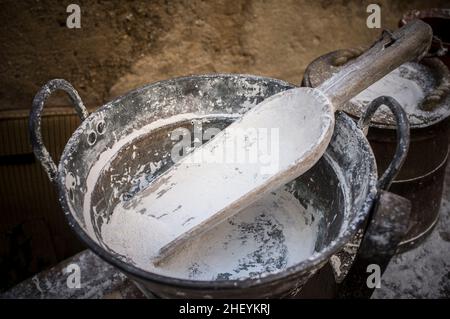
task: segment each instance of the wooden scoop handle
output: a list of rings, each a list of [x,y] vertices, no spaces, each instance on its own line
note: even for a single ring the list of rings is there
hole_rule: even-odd
[[[426,53],[431,45],[432,35],[432,30],[429,25],[420,20],[416,20],[399,29],[393,33],[385,31],[380,39],[373,44],[368,50],[356,59],[349,63],[342,69],[318,87],[329,99],[336,111],[344,103],[404,63],[409,61],[420,60]]]

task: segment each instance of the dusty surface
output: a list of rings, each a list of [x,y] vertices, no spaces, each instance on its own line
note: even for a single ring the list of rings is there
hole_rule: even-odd
[[[107,2],[103,1],[78,1],[81,8],[81,29],[68,29],[65,24],[67,16],[65,3],[56,0],[26,1],[2,0],[0,14],[2,25],[0,32],[0,109],[29,108],[33,97],[40,86],[50,79],[57,77],[65,78],[77,88],[88,106],[97,106],[113,97],[146,83],[177,76],[195,73],[228,72],[247,73],[270,76],[297,83],[301,81],[304,69],[311,60],[329,51],[369,43],[379,34],[381,30],[366,28],[366,7],[371,1],[326,0],[316,1],[297,0],[280,2],[275,0],[265,1],[226,0],[214,1],[162,1]],[[382,28],[395,28],[403,13],[411,8],[440,7],[448,5],[448,1],[442,0],[418,1],[386,1],[377,1],[382,6]],[[61,105],[67,103],[62,95],[52,99],[51,103]]]
[[[438,224],[431,234],[418,248],[404,253],[394,258],[390,263],[385,273],[382,278],[381,289],[377,290],[373,297],[378,298],[450,298],[450,164],[446,171],[446,177]]]
[[[19,284],[9,291],[3,294],[0,294],[0,298],[21,298],[44,299],[65,298],[76,299],[89,298],[93,299],[104,298],[106,299],[111,298],[115,299],[128,298],[142,298],[143,296],[137,288],[121,273],[98,257],[90,251],[86,250],[61,263],[49,270],[38,274],[27,280]],[[78,265],[80,268],[80,288],[69,288],[67,283],[75,283],[68,277],[72,274],[74,274],[73,265]]]

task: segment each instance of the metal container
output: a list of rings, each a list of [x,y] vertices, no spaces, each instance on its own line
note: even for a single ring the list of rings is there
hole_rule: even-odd
[[[432,28],[434,37],[432,47],[433,54],[437,56],[445,63],[447,67],[450,67],[450,8],[431,8],[433,9],[416,10],[412,10],[404,14],[402,19],[399,24],[400,27],[416,19],[419,19],[429,24]]]
[[[448,70],[442,62],[435,58],[427,58],[418,63],[409,63],[406,67],[414,69],[420,76],[417,80],[418,85],[423,85],[425,96],[417,107],[417,111],[406,110],[411,124],[411,142],[409,152],[405,163],[389,190],[408,199],[412,202],[411,222],[409,230],[399,248],[399,252],[404,251],[421,243],[432,230],[438,219],[439,211],[443,188],[444,174],[449,152],[450,97],[448,93],[450,89],[450,79]],[[396,131],[392,115],[388,111],[380,109],[373,117],[370,126],[370,130],[367,137],[374,152],[379,170],[383,171],[388,165],[395,149],[396,139]],[[358,56],[363,50],[359,49],[353,49],[336,51],[323,55],[310,63],[304,74],[303,85],[311,87],[316,87],[335,72],[343,65]],[[342,108],[345,112],[356,120],[364,113],[364,105],[350,102]],[[389,86],[383,94],[390,95],[396,93]],[[426,86],[422,80],[426,77],[431,77],[430,85]]]
[[[123,145],[110,162],[110,166],[119,177],[126,171],[132,176],[140,176],[144,164],[144,172],[152,179],[174,164],[168,155],[175,141],[171,140],[169,133],[176,128],[183,127],[193,131],[193,122],[182,120],[159,126],[157,121],[183,113],[195,114],[199,118],[208,118],[204,125],[224,128],[237,118],[226,114],[240,114],[269,96],[294,87],[288,83],[275,79],[244,75],[219,74],[186,77],[154,83],[131,92],[108,103],[88,116],[79,96],[72,86],[63,80],[54,80],[45,85],[35,97],[30,118],[30,130],[34,151],[59,192],[59,200],[69,224],[84,243],[98,255],[119,269],[133,280],[144,293],[161,297],[218,298],[295,296],[309,279],[328,262],[329,258],[351,240],[357,231],[370,222],[366,234],[378,232],[378,236],[370,236],[366,239],[372,243],[381,236],[386,239],[379,246],[371,245],[368,263],[376,259],[377,251],[385,258],[389,255],[389,247],[396,247],[398,234],[404,234],[407,215],[400,210],[387,219],[380,212],[385,205],[375,205],[380,197],[386,198],[381,191],[387,188],[403,162],[408,148],[409,129],[405,114],[396,103],[388,103],[395,112],[399,130],[397,151],[391,164],[378,182],[376,163],[371,149],[362,131],[353,120],[340,111],[337,115],[334,135],[326,153],[316,165],[304,175],[289,183],[290,193],[306,204],[321,208],[324,213],[323,221],[319,226],[319,233],[314,254],[306,260],[287,268],[281,268],[269,274],[236,280],[192,280],[169,277],[143,270],[110,249],[103,241],[99,228],[103,219],[109,217],[116,201],[124,196],[131,196],[137,190],[132,180],[115,180],[106,169],[95,182],[91,196],[92,202],[88,204],[89,214],[86,219],[83,213],[88,174],[103,152],[135,130],[151,123],[157,123],[151,131],[135,137],[130,143]],[[58,88],[66,91],[83,121],[67,143],[58,166],[52,161],[43,144],[40,134],[40,114],[49,95]],[[376,219],[370,220],[369,216],[382,216],[383,225],[396,226],[380,233]],[[361,123],[364,127],[375,110],[383,101],[374,104]],[[163,162],[156,170],[147,165],[156,160]],[[93,224],[94,235],[87,230],[87,223]],[[120,187],[116,193],[114,187]]]

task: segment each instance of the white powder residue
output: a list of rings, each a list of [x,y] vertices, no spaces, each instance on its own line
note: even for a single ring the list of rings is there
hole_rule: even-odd
[[[436,77],[432,70],[428,67],[422,64],[414,62],[408,62],[394,70],[350,100],[344,107],[345,111],[356,116],[360,117],[369,103],[376,98],[383,95],[392,97],[404,108],[412,127],[418,127],[427,126],[440,121],[450,115],[450,96],[440,103],[431,111],[426,111],[421,109],[421,105],[424,101],[427,95],[438,85]],[[372,122],[387,125],[395,125],[395,119],[388,107],[383,105],[377,110],[372,118]]]
[[[130,204],[133,200],[118,203],[109,219],[102,222],[100,231],[102,240],[99,244],[106,246],[123,256],[125,260],[147,271],[163,274],[173,277],[204,280],[241,278],[279,271],[313,256],[317,235],[319,222],[323,214],[309,206],[306,210],[294,196],[285,190],[273,193],[268,193],[265,197],[237,215],[220,224],[205,234],[196,238],[182,251],[158,268],[154,266],[152,259],[163,244],[174,237],[169,237],[171,224],[159,221],[151,212],[150,207],[154,208],[154,202],[150,201],[150,205],[139,207]],[[87,179],[83,210],[87,233],[95,240],[94,227],[91,222],[92,218],[99,218],[102,212],[97,213],[96,206],[92,207],[91,196],[102,173],[109,169],[110,165],[121,149],[132,145],[134,141],[148,135],[153,131],[167,125],[184,121],[213,118],[236,118],[238,114],[211,114],[205,117],[189,113],[155,121],[117,140],[111,148],[104,150],[90,170]],[[204,196],[200,195],[191,197],[191,203],[203,201]],[[130,177],[140,180],[146,177],[138,174]],[[152,186],[145,184],[143,188]],[[215,187],[221,184],[213,183]],[[128,208],[123,207],[126,202]],[[164,173],[159,179],[164,177]]]
[[[417,82],[407,78],[403,75],[405,72],[414,73],[419,72],[408,64],[404,64],[387,75],[350,100],[352,102],[364,106],[366,105],[378,97],[384,95],[388,95],[392,97],[409,113],[414,113],[417,108],[419,102],[422,101],[425,96],[423,89],[419,86]]]
[[[225,118],[235,118],[239,115],[233,114],[216,114],[203,116],[192,113],[185,113],[166,118],[157,120],[151,123],[133,131],[133,132],[122,138],[117,140],[112,146],[112,147],[105,150],[100,154],[98,159],[91,168],[86,180],[86,185],[87,189],[84,198],[83,215],[87,233],[91,236],[92,239],[96,240],[96,236],[94,234],[94,227],[91,221],[91,209],[92,205],[91,200],[91,195],[99,178],[100,174],[108,169],[111,162],[117,155],[122,148],[131,143],[137,138],[148,134],[154,130],[174,123],[211,117],[211,116]]]
[[[165,235],[164,225],[156,225],[153,218],[134,210],[119,210],[114,212],[109,222],[102,225],[101,233],[104,243],[112,250],[122,255],[130,262],[147,271],[177,278],[202,280],[233,279],[256,276],[279,271],[307,259],[313,254],[318,233],[318,226],[323,214],[310,206],[305,209],[295,197],[286,190],[281,189],[269,194],[243,211],[202,235],[192,240],[189,246],[158,268],[153,265],[152,259],[159,247],[160,237]]]

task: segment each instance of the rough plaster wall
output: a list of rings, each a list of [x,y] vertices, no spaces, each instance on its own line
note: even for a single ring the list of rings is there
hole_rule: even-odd
[[[198,1],[187,7],[183,6],[175,13],[171,31],[159,39],[163,49],[153,54],[147,54],[133,65],[128,73],[120,78],[111,89],[111,96],[117,96],[148,82],[189,74],[219,72],[229,72],[248,73],[279,78],[298,84],[308,63],[320,55],[333,50],[370,43],[380,34],[380,30],[366,28],[366,5],[374,1],[271,1],[234,1],[231,5],[225,0],[222,4]],[[381,1],[382,13],[382,28],[396,28],[402,14],[412,8],[424,7],[420,1]],[[427,6],[437,6],[442,3],[431,3]]]
[[[72,30],[65,27],[66,6],[74,1],[43,0],[27,1],[2,0],[0,14],[2,25],[0,35],[0,109],[28,108],[35,93],[44,82],[52,78],[61,77],[70,81],[80,92],[87,105],[98,106],[113,97],[143,84],[172,77],[195,73],[228,72],[250,73],[275,77],[298,83],[307,64],[316,57],[331,50],[369,43],[379,34],[380,30],[371,30],[365,27],[367,5],[376,1],[335,1],[278,0],[162,1],[141,1],[127,2],[78,0],[82,11],[82,29]],[[382,6],[382,27],[395,28],[403,13],[411,8],[438,7],[449,6],[448,1],[439,0],[415,1],[377,1]],[[52,104],[65,104],[65,98],[60,95],[52,99]]]

